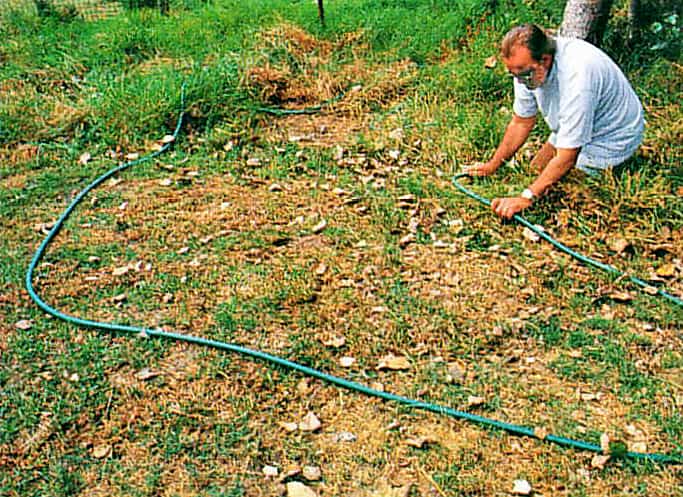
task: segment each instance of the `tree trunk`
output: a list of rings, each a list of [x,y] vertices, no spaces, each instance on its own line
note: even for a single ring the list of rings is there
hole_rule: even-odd
[[[325,27],[325,23],[324,10],[323,0],[317,0],[319,17],[322,26]]]
[[[563,16],[563,20],[559,32],[560,36],[578,38],[583,39],[597,46],[600,45],[609,17],[609,15],[613,0],[567,0]]]

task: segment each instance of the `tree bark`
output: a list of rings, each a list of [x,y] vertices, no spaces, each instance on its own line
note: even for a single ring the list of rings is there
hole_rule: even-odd
[[[567,0],[563,16],[563,20],[559,32],[560,36],[578,38],[583,39],[597,46],[601,43],[608,20],[613,0]]]

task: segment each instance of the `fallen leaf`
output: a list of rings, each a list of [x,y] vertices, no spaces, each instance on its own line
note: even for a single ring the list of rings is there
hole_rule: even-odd
[[[300,474],[301,472],[301,468],[297,465],[290,465],[285,469],[281,475],[278,480],[281,482],[291,478]]]
[[[298,424],[293,422],[280,422],[279,425],[280,426],[286,431],[290,433],[295,432],[298,428]]]
[[[465,379],[465,375],[464,371],[459,364],[455,363],[448,363],[448,372],[446,376],[446,382],[454,384],[462,384]]]
[[[124,275],[129,272],[131,268],[128,266],[123,266],[121,267],[116,268],[112,271],[113,276],[120,276]]]
[[[548,436],[549,432],[549,430],[545,427],[535,427],[534,430],[534,436],[539,439],[543,440]]]
[[[380,392],[384,392],[385,391],[383,383],[374,381],[374,382],[371,383],[370,388],[374,390],[376,390]]]
[[[345,357],[347,356],[340,358],[339,362],[341,366],[347,368],[352,366],[356,361],[356,359],[352,357]]]
[[[262,468],[262,472],[264,476],[269,477],[277,477],[279,473],[279,471],[277,467],[269,465],[267,465]]]
[[[609,453],[610,438],[608,434],[606,433],[602,433],[600,437],[600,445],[601,449],[605,454]]]
[[[390,354],[381,359],[376,369],[379,370],[385,369],[394,370],[405,370],[410,369],[411,365],[407,358],[404,356],[395,356]]]
[[[646,285],[648,286],[643,287],[643,291],[648,294],[651,295],[655,295],[659,294],[659,292],[658,288],[655,287],[650,285]]]
[[[345,337],[341,336],[335,336],[322,341],[322,343],[326,346],[335,348],[339,348],[345,345]]]
[[[146,381],[158,376],[162,373],[155,371],[154,371],[149,368],[143,368],[142,370],[138,371],[135,375],[137,379],[144,381]]]
[[[315,466],[304,466],[302,470],[302,475],[306,480],[313,481],[317,481],[321,479],[322,473],[319,467]]]
[[[467,406],[470,407],[480,406],[486,402],[486,398],[479,396],[468,396],[467,402]]]
[[[309,412],[298,425],[298,430],[306,432],[313,432],[317,430],[322,426],[321,422],[317,416],[313,412]]]
[[[79,163],[83,165],[86,165],[91,159],[91,154],[88,152],[84,152],[79,158]]]
[[[333,436],[333,441],[337,443],[344,442],[348,443],[350,442],[354,442],[357,440],[357,436],[354,434],[350,432],[346,431],[342,431],[342,432],[335,433]]]
[[[629,302],[633,300],[633,296],[630,293],[626,292],[622,292],[616,291],[618,292],[614,292],[609,295],[610,299],[615,301],[618,302],[622,302],[624,303]]]
[[[122,294],[115,295],[112,299],[113,302],[118,303],[124,302],[127,298],[127,295],[124,293],[120,293]]]
[[[319,223],[312,228],[312,232],[315,233],[319,233],[323,231],[326,227],[328,222],[324,219],[322,219]]]
[[[396,128],[389,133],[389,138],[395,140],[400,140],[404,138],[404,132],[402,128]]]
[[[628,451],[634,452],[645,453],[647,452],[647,446],[645,442],[643,441],[628,441],[627,443],[627,447]]]
[[[30,320],[20,320],[15,323],[15,327],[18,329],[23,330],[28,330],[33,326],[33,322]]]
[[[175,141],[175,137],[172,135],[166,135],[162,138],[161,142],[164,144],[166,144],[171,143]]]
[[[497,62],[497,56],[493,55],[487,58],[486,58],[484,63],[484,67],[488,69],[492,69],[496,66]]]
[[[287,497],[317,497],[317,494],[314,490],[300,482],[293,481],[286,484],[286,492]]]
[[[524,238],[533,242],[537,242],[540,241],[540,236],[535,232],[529,228],[525,227],[522,234],[523,234]]]
[[[410,446],[421,449],[428,447],[430,444],[434,444],[438,442],[435,438],[427,436],[419,436],[421,437],[416,437],[405,439],[405,443]]]
[[[399,246],[403,248],[410,244],[414,242],[416,238],[414,234],[413,233],[409,233],[400,239],[399,240]]]
[[[409,497],[412,488],[415,484],[411,482],[399,487],[395,487],[390,485],[386,482],[382,481],[378,487],[368,496],[371,497]]]
[[[621,254],[631,246],[631,243],[624,239],[619,237],[613,237],[606,240],[607,247],[612,251],[618,253],[616,254]]]
[[[101,459],[107,457],[111,454],[112,450],[112,449],[111,445],[103,444],[97,446],[93,448],[93,453],[92,451],[93,456],[97,459]]]
[[[519,479],[514,481],[513,485],[512,494],[517,495],[530,495],[532,490],[530,483],[526,480],[522,479]]]
[[[656,269],[655,274],[658,276],[665,278],[670,278],[676,276],[676,266],[673,264],[665,264]]]
[[[594,469],[604,469],[605,465],[609,461],[610,457],[609,455],[595,454],[591,460],[591,468]]]
[[[261,164],[261,160],[258,158],[249,158],[246,162],[246,164],[247,166],[256,167],[260,165]]]
[[[601,392],[594,393],[590,392],[580,392],[579,394],[579,398],[585,402],[589,402],[593,400],[601,400],[603,396]]]

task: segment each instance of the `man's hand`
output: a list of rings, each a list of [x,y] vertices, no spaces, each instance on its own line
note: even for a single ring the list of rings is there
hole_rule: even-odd
[[[462,171],[470,176],[488,176],[494,173],[498,168],[493,166],[490,162],[485,163],[481,162],[477,162],[470,165],[463,166]]]
[[[497,198],[492,200],[491,205],[493,211],[499,216],[506,219],[511,219],[516,214],[531,205],[533,201],[520,197],[510,197],[506,198]]]

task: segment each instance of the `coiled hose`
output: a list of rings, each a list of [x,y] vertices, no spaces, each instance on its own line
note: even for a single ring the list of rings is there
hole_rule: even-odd
[[[511,424],[443,406],[373,389],[362,384],[331,375],[274,355],[234,344],[217,341],[197,336],[183,334],[154,329],[84,319],[64,313],[45,302],[38,294],[33,285],[34,273],[46,250],[72,212],[87,194],[109,178],[126,169],[141,163],[151,160],[167,151],[173,143],[169,141],[157,151],[137,159],[118,166],[101,175],[82,190],[62,213],[36,251],[28,267],[25,280],[27,291],[34,302],[43,310],[50,315],[77,326],[110,332],[128,333],[137,336],[151,337],[195,344],[235,353],[287,368],[346,389],[394,402],[413,408],[432,412],[475,423],[487,427],[502,430],[514,435],[538,438],[565,447],[599,453],[604,452],[599,445],[579,440],[575,440],[551,434],[541,435],[532,427]],[[629,452],[613,456],[636,460],[670,464],[679,464],[683,462],[680,458],[664,454]],[[177,137],[181,128],[184,112],[181,110],[173,135],[173,142]],[[181,95],[181,109],[184,107],[184,86]]]

